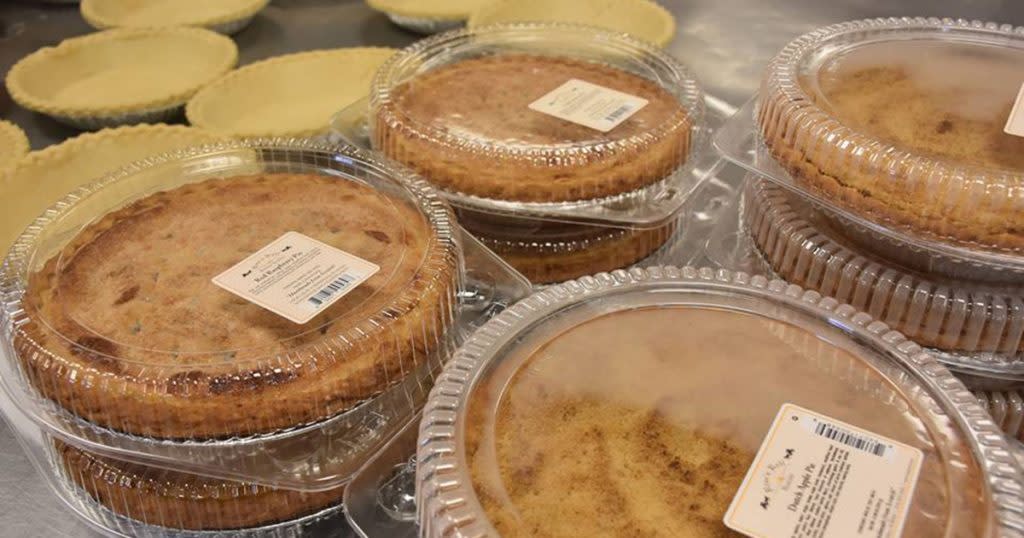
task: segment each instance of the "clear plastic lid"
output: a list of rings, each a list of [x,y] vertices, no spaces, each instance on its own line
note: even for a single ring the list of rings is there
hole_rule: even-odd
[[[1024,206],[1024,138],[1003,131],[1024,79],[1019,67],[1024,61],[1024,28],[948,19],[902,18],[856,21],[825,27],[804,35],[787,45],[768,66],[757,104],[743,108],[734,123],[715,138],[727,155],[783,184],[812,196],[850,225],[899,241],[904,248],[937,253],[962,261],[980,262],[1021,275],[1024,270],[1024,234],[1019,225]],[[756,147],[748,147],[739,124],[760,134]]]
[[[1021,501],[1024,478],[1003,437],[972,395],[928,354],[867,314],[781,281],[709,269],[656,267],[597,275],[546,289],[515,305],[484,326],[454,355],[432,392],[421,425],[417,495],[421,529],[425,536],[559,536],[594,535],[705,536],[726,534],[722,519],[782,403],[792,403],[920,449],[924,458],[903,531],[909,536],[1019,536],[1024,528]]]
[[[637,229],[612,227],[596,224],[583,224],[549,220],[511,217],[467,210],[456,210],[460,224],[490,249],[535,284],[547,284],[564,281],[595,273],[629,267],[655,254],[672,239],[677,226],[676,219],[657,227]]]
[[[5,262],[3,275],[5,342],[13,350],[22,374],[38,393],[85,420],[107,428],[143,436],[180,439],[226,438],[273,432],[326,419],[378,393],[414,369],[443,340],[459,285],[458,251],[450,211],[422,181],[396,173],[356,154],[338,154],[329,148],[280,143],[230,144],[126,170],[70,195],[34,223],[17,242]],[[379,266],[380,270],[303,324],[214,285],[212,279],[289,232],[296,232]],[[293,153],[294,161],[261,163],[260,154]]]
[[[988,411],[997,425],[1012,439],[1024,441],[1024,383],[1014,389],[1000,390],[976,390],[972,391],[978,399],[980,405]]]
[[[456,205],[497,212],[515,211],[553,215],[600,215],[601,204],[614,204],[618,218],[632,222],[649,222],[663,219],[677,209],[696,183],[691,168],[704,139],[704,110],[702,94],[691,74],[673,58],[644,42],[596,28],[565,24],[524,23],[450,32],[420,42],[398,53],[379,70],[371,91],[369,125],[373,148],[407,165],[444,190]]]
[[[743,226],[757,251],[773,272],[790,282],[814,290],[865,311],[925,346],[941,350],[940,359],[964,367],[1011,375],[1024,375],[1024,282],[980,283],[969,280],[970,268],[962,268],[960,278],[950,278],[904,266],[850,241],[844,230],[800,197],[756,176],[748,176],[743,201]]]
[[[105,536],[131,537],[222,538],[296,538],[302,536],[346,536],[341,500],[347,488],[343,487],[317,492],[268,487],[250,483],[213,479],[209,477],[131,463],[99,455],[55,439],[45,433],[14,405],[6,394],[0,393],[0,409],[40,478],[70,510]]]
[[[342,483],[421,407],[440,365],[465,331],[526,293],[530,284],[454,225],[451,209],[429,185],[404,169],[348,147],[293,140],[253,140],[196,147],[136,163],[62,199],[23,234],[4,263],[0,288],[4,296],[0,383],[20,408],[51,433],[98,454],[214,476],[310,490],[330,489]],[[304,323],[297,323],[214,284],[212,279],[287,233],[293,231],[379,266],[378,270]],[[350,262],[332,259],[314,272],[292,272],[311,283]],[[345,285],[331,281],[326,296]]]

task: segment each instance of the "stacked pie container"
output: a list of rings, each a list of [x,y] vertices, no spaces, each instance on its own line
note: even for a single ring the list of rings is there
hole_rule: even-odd
[[[714,146],[727,158],[749,171],[729,218],[724,218],[708,244],[708,256],[724,263],[770,273],[863,310],[924,346],[963,379],[1009,435],[1020,439],[1024,377],[1024,137],[1004,129],[1021,86],[1019,67],[1024,59],[1024,30],[1006,25],[937,18],[891,18],[842,23],[812,31],[788,44],[767,67],[759,93],[715,134]]]
[[[681,209],[696,185],[719,160],[705,149],[709,123],[700,86],[685,67],[652,44],[592,27],[550,23],[522,23],[448,32],[423,40],[400,52],[378,71],[368,102],[357,103],[335,116],[333,134],[412,168],[440,190],[454,206],[460,224],[536,284],[549,284],[593,273],[658,261],[677,237]]]
[[[3,298],[0,372],[1,406],[32,460],[60,498],[95,528],[123,536],[295,536],[328,531],[345,536],[342,498],[350,479],[418,412],[444,360],[469,330],[528,291],[529,283],[459,229],[448,204],[429,185],[408,170],[349,147],[292,139],[260,139],[195,147],[138,162],[71,193],[47,210],[22,234],[4,262],[0,283]],[[292,246],[264,255],[281,232],[296,232],[320,242],[314,253],[334,248],[374,264],[378,270],[331,302],[326,299],[345,285],[334,282],[300,306],[311,310],[312,320],[299,324],[212,283],[218,273],[256,253],[253,270],[277,270]]]
[[[743,480],[756,454],[814,451],[810,442],[767,447],[779,410],[796,405],[865,432],[886,437],[885,449],[870,452],[879,473],[904,477],[890,451],[896,442],[918,448],[923,458],[919,475],[893,489],[873,481],[871,490],[898,494],[904,514],[880,529],[900,525],[907,536],[1015,537],[1024,534],[1023,476],[1008,441],[961,382],[918,345],[858,309],[784,281],[720,269],[659,266],[587,277],[547,288],[510,307],[479,329],[445,366],[425,408],[418,442],[416,495],[421,537],[450,537],[635,533],[663,536],[728,534],[726,508],[748,484],[760,519],[772,500],[792,500],[794,487],[783,474],[761,480]],[[852,452],[872,445],[852,437],[829,436],[826,442]],[[786,457],[764,460],[792,476]],[[817,472],[817,483],[835,478],[825,470]],[[849,514],[827,511],[823,517],[837,520]],[[844,484],[841,497],[857,496]],[[609,510],[608,499],[620,501]]]

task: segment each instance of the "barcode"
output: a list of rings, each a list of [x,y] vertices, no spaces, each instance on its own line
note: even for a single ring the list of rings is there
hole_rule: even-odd
[[[605,120],[610,122],[615,121],[623,115],[629,112],[632,108],[632,106],[628,104],[621,106],[606,116]]]
[[[827,423],[818,423],[815,429],[815,433],[826,438],[869,453],[879,456],[884,456],[887,448],[884,444],[860,436]]]
[[[355,279],[355,278],[348,274],[344,274],[311,297],[307,300],[314,306],[319,307],[339,291],[348,287]]]

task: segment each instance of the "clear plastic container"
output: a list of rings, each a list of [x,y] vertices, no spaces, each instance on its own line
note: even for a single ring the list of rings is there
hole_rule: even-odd
[[[975,389],[971,391],[977,397],[980,405],[987,410],[997,425],[1012,439],[1024,442],[1024,384],[1020,384],[1016,389],[1000,390],[987,390]]]
[[[602,534],[678,536],[694,532],[723,532],[722,517],[781,404],[790,402],[921,449],[924,458],[903,531],[908,536],[1021,536],[1024,532],[1024,476],[1004,436],[964,386],[920,347],[855,308],[784,282],[724,270],[654,267],[602,274],[547,288],[507,309],[474,334],[446,366],[432,391],[421,422],[417,477],[418,518],[423,536],[464,536]]]
[[[460,209],[457,213],[460,224],[487,247],[534,283],[540,285],[560,282],[594,273],[629,267],[656,256],[672,242],[678,227],[678,218],[654,228],[616,227],[497,215]]]
[[[226,481],[106,458],[64,443],[45,433],[13,404],[7,395],[0,393],[0,408],[36,470],[58,498],[89,525],[107,536],[130,537],[227,538],[295,538],[307,536],[343,538],[352,535],[346,524],[341,502],[345,488],[316,492],[272,488],[249,483]]]
[[[1011,375],[1024,375],[1024,283],[978,283],[915,270],[891,261],[884,250],[870,249],[856,241],[851,241],[843,229],[805,200],[773,183],[750,175],[744,192],[740,227],[769,269],[783,279],[848,303],[887,323],[919,343],[940,352],[941,358],[953,364]]]
[[[849,232],[849,238],[882,250],[902,265],[958,278],[968,273],[973,280],[1019,283],[1024,276],[1024,236],[1019,225],[1024,207],[1024,138],[1002,132],[1021,83],[1019,67],[1024,60],[1024,30],[1006,25],[937,18],[893,18],[847,22],[818,29],[794,40],[769,64],[758,96],[744,107],[716,134],[715,145],[731,160],[815,201]]]
[[[417,44],[403,51],[379,73],[370,99],[349,105],[332,119],[332,137],[366,149],[373,149],[420,170],[456,208],[459,223],[536,284],[548,284],[599,272],[660,261],[673,246],[687,201],[698,185],[720,167],[720,157],[703,149],[710,129],[724,120],[722,112],[711,106],[706,113],[702,94],[690,74],[666,53],[624,36],[575,25],[533,23],[451,32]],[[516,121],[501,119],[506,109],[496,103],[468,102],[466,111],[448,110],[460,100],[445,100],[445,116],[430,107],[404,114],[401,97],[422,80],[455,69],[477,70],[472,66],[494,62],[538,62],[536,80],[526,78],[525,84],[541,88],[537,97],[567,80],[575,69],[593,69],[597,76],[625,76],[626,83],[613,79],[612,86],[635,82],[685,114],[686,130],[671,117],[639,116],[605,133],[527,109],[529,91],[501,93],[523,108]],[[473,167],[492,176],[482,180],[492,191],[488,195],[465,182],[483,174],[459,175],[463,190],[452,187],[443,168],[463,172]],[[548,187],[561,181],[555,176],[567,178],[574,193],[567,198]],[[421,152],[404,151],[403,140],[418,140],[432,146]],[[483,134],[457,127],[464,122],[482,127]],[[631,150],[635,156],[658,152],[663,157],[626,159]],[[665,138],[670,131],[680,140],[671,150]],[[548,176],[541,187],[522,187],[526,178],[535,183]],[[499,127],[510,136],[487,131],[490,127]],[[589,188],[620,190],[599,193]],[[574,166],[589,172],[573,172]],[[517,192],[504,192],[509,185]]]
[[[14,246],[2,268],[3,338],[0,383],[22,411],[58,438],[102,456],[215,477],[311,491],[337,489],[417,411],[445,357],[468,330],[528,291],[529,283],[459,230],[449,207],[430,186],[406,170],[349,147],[295,140],[257,140],[204,146],[142,161],[68,195],[30,226]],[[298,324],[213,285],[211,279],[284,234],[297,231],[376,264],[380,270],[304,324]]]
[[[377,72],[369,100],[369,135],[374,149],[414,169],[443,191],[455,206],[481,211],[579,219],[595,219],[651,227],[663,224],[680,207],[697,182],[692,171],[706,139],[703,94],[687,68],[653,46],[626,36],[587,26],[552,23],[523,23],[454,31],[426,39],[399,52]],[[617,125],[589,126],[530,108],[542,97],[572,80],[579,80],[646,100],[646,105],[628,101],[605,116],[621,120]],[[614,96],[603,95],[584,103],[592,112],[618,102]]]

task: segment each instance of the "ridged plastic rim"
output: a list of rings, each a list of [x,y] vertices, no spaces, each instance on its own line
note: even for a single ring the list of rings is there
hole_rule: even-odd
[[[28,321],[20,305],[24,290],[19,289],[19,283],[25,281],[29,274],[30,256],[40,236],[50,225],[75,208],[81,200],[125,179],[152,168],[221,151],[240,150],[265,150],[306,151],[353,158],[379,170],[391,171],[390,179],[405,186],[434,231],[437,245],[420,266],[420,270],[427,269],[458,257],[458,242],[455,234],[454,217],[451,209],[425,180],[401,170],[396,172],[392,164],[382,162],[375,157],[353,147],[330,144],[309,139],[287,138],[257,138],[234,141],[225,141],[186,148],[145,159],[128,165],[93,183],[80,188],[65,196],[31,224],[12,246],[0,270],[0,296],[5,300],[0,314],[0,326],[17,327]],[[357,342],[366,335],[365,331],[351,330],[337,336],[339,342]],[[366,322],[375,327],[387,327],[390,317],[379,312]],[[389,303],[380,309],[385,312],[394,303]],[[439,277],[435,274],[431,281],[435,283]],[[260,357],[252,360],[262,360],[267,357]]]
[[[769,63],[760,93],[762,100],[777,96],[774,117],[789,118],[786,138],[797,140],[814,140],[816,154],[828,153],[843,154],[851,148],[871,148],[867,153],[871,156],[885,156],[886,161],[899,163],[908,168],[928,170],[928,177],[940,177],[953,184],[964,183],[963,189],[986,191],[985,197],[1024,200],[1024,175],[1014,170],[965,164],[951,164],[946,160],[929,157],[846,126],[842,121],[822,109],[803,88],[799,71],[802,60],[809,54],[819,51],[829,40],[841,35],[860,32],[886,30],[933,30],[937,39],[951,29],[1024,41],[1024,27],[973,20],[929,17],[896,17],[858,20],[826,26],[805,34],[791,42]],[[1013,255],[1015,251],[1008,248],[997,248],[995,252]],[[925,237],[937,237],[936,233],[926,233]],[[936,192],[937,197],[945,194]]]
[[[997,423],[1001,422],[1000,426],[1012,440],[1024,441],[1024,385],[1015,389],[1001,390],[972,390],[982,407],[986,409]]]
[[[468,537],[499,536],[487,519],[460,463],[463,434],[459,418],[468,402],[471,381],[493,357],[498,342],[525,329],[542,316],[609,290],[645,284],[698,284],[712,290],[725,288],[784,303],[789,307],[824,319],[833,320],[891,355],[900,366],[918,374],[918,379],[943,406],[960,410],[950,417],[971,443],[972,454],[978,459],[992,499],[995,523],[1007,536],[1024,535],[1024,476],[1005,437],[976,399],[952,374],[919,346],[870,316],[835,300],[782,281],[721,269],[660,266],[604,273],[547,288],[515,304],[477,330],[449,361],[431,392],[420,427],[417,476],[417,509],[421,532],[426,536]]]
[[[397,53],[380,67],[371,87],[371,108],[375,110],[391,101],[391,90],[406,80],[400,77],[407,62],[425,63],[448,54],[447,50],[453,43],[466,42],[478,36],[499,35],[505,33],[530,33],[542,39],[546,36],[557,36],[568,32],[589,33],[594,41],[613,44],[658,65],[670,74],[671,80],[657,80],[659,86],[671,85],[671,93],[679,99],[690,120],[691,156],[700,145],[699,129],[704,120],[703,93],[694,77],[686,67],[673,57],[649,43],[628,35],[582,24],[562,23],[525,22],[493,25],[470,29],[460,29],[444,33],[419,41]],[[390,112],[379,121],[400,121],[406,125],[411,125],[423,136],[439,144],[455,146],[465,150],[518,159],[535,159],[556,155],[563,148],[546,145],[517,145],[495,144],[458,136],[445,129],[421,122],[396,117]],[[621,149],[630,149],[638,136],[604,143],[600,145]],[[661,125],[642,137],[661,135],[665,126]]]
[[[830,294],[880,317],[902,316],[910,303],[927,304],[919,322],[918,330],[939,333],[942,340],[945,334],[960,334],[966,327],[979,323],[983,324],[968,338],[975,338],[973,345],[984,347],[980,340],[988,328],[1000,321],[990,317],[993,312],[1001,313],[1004,326],[999,332],[1005,336],[996,347],[1010,345],[1018,348],[1024,340],[1024,291],[1016,295],[1011,289],[960,282],[941,283],[906,271],[875,256],[852,249],[812,223],[786,200],[786,192],[781,188],[748,175],[750,199],[746,200],[745,227],[760,254],[775,273],[789,280],[820,282],[827,277],[836,284]],[[959,352],[936,350],[939,359],[954,365],[1014,375],[1024,374],[1024,350],[997,352],[987,348]],[[943,327],[931,327],[933,320],[941,322]],[[825,261],[815,261],[823,256]]]

